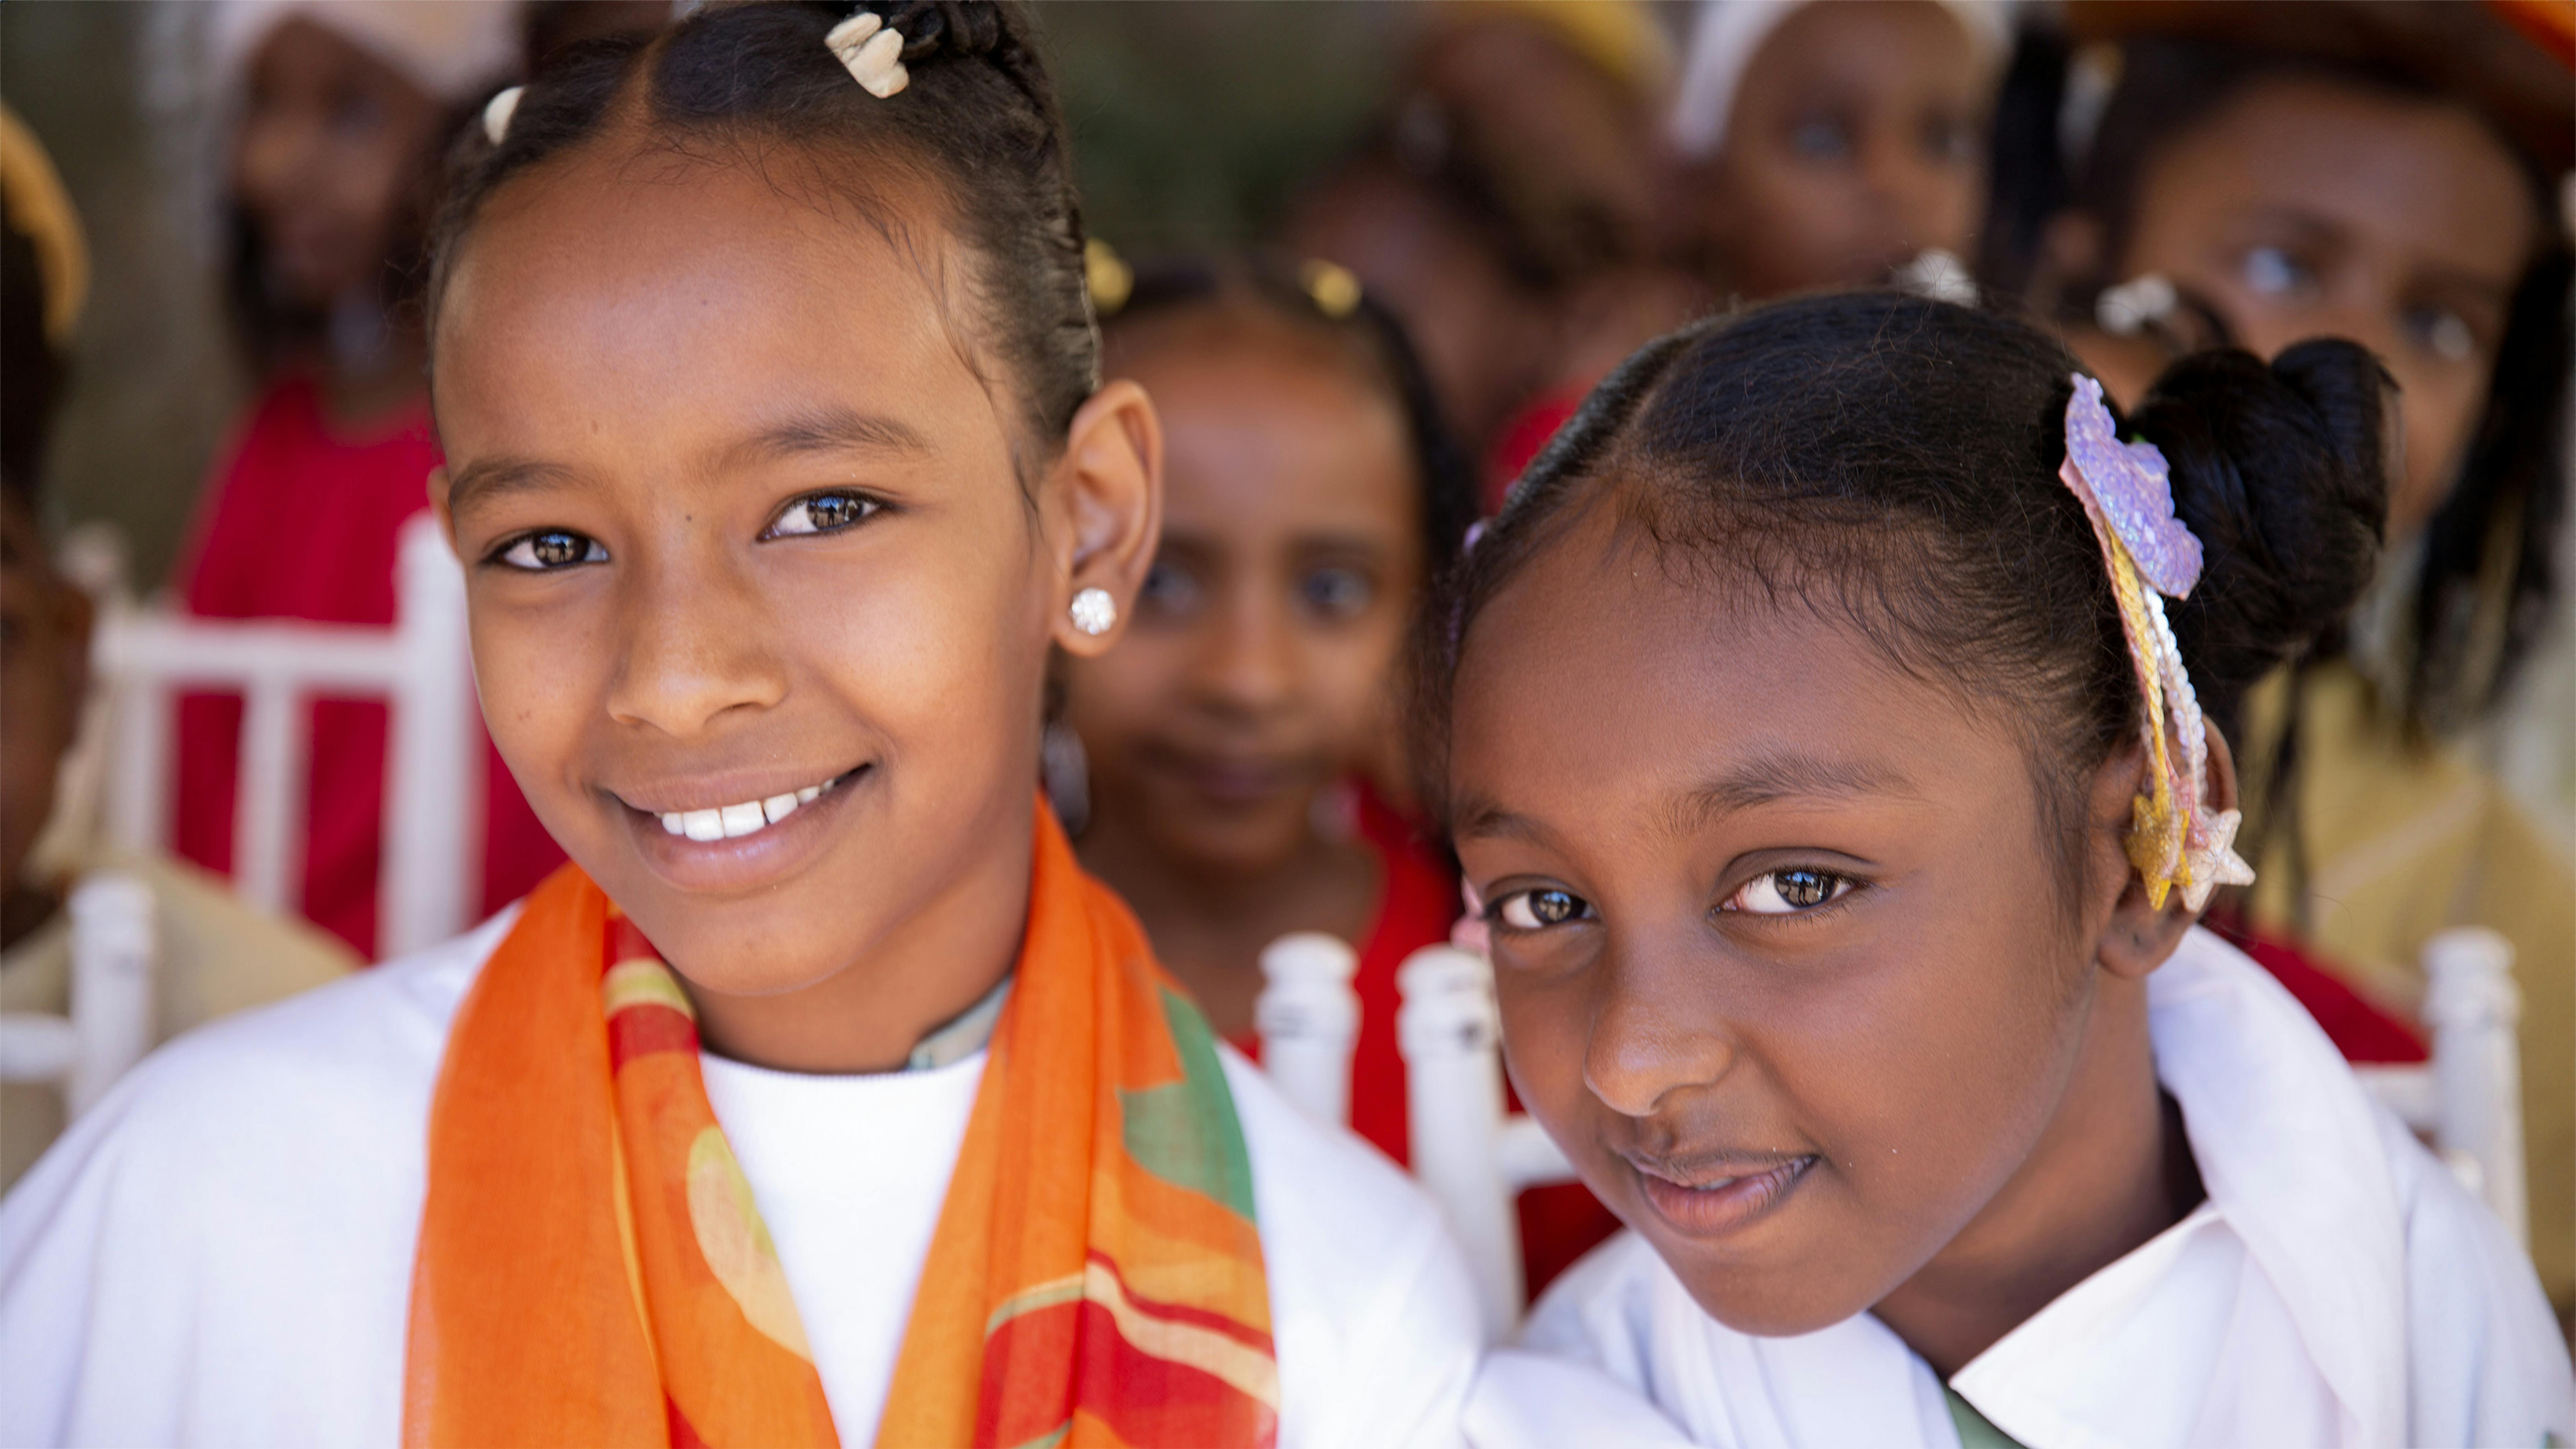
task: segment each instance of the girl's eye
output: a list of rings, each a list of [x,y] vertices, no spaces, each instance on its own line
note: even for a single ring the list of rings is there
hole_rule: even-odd
[[[547,529],[523,535],[506,546],[496,556],[496,561],[506,566],[528,571],[554,571],[581,564],[607,561],[607,552],[598,542],[584,535],[567,530]]]
[[[834,492],[812,495],[790,504],[767,530],[766,537],[828,534],[849,528],[875,513],[882,505],[875,500],[853,493]]]
[[[1769,872],[1748,882],[1718,909],[1761,915],[1787,915],[1812,910],[1847,894],[1858,883],[1850,878],[1811,868],[1795,867]]]
[[[1488,909],[1489,916],[1508,929],[1520,931],[1534,931],[1591,916],[1591,905],[1581,898],[1560,889],[1542,888],[1511,893],[1492,903]]]
[[[2406,332],[2423,349],[2447,362],[2466,362],[2475,355],[2478,343],[2474,329],[2457,311],[2438,305],[2410,307],[2402,319]]]
[[[1355,617],[1365,611],[1372,599],[1374,590],[1369,580],[1356,571],[1346,568],[1328,567],[1315,570],[1300,579],[1299,590],[1303,604],[1316,615],[1337,622]]]
[[[2307,265],[2283,248],[2264,246],[2254,248],[2245,255],[2242,266],[2245,283],[2253,292],[2270,297],[2288,297],[2305,293],[2313,288],[2316,280],[2314,273]]]
[[[1838,121],[1822,118],[1812,118],[1797,123],[1790,132],[1789,139],[1792,151],[1802,158],[1813,160],[1840,160],[1848,157],[1854,148],[1847,128]]]
[[[1980,138],[1976,127],[1958,118],[1944,116],[1928,121],[1924,129],[1922,143],[1926,156],[1936,164],[1953,165],[1970,163],[1976,159]]]
[[[1139,591],[1140,611],[1175,617],[1189,614],[1195,607],[1201,594],[1198,580],[1185,568],[1168,560],[1156,559]]]

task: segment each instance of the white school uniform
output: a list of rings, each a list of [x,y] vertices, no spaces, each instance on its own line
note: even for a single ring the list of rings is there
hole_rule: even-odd
[[[2150,981],[2151,1030],[2159,1077],[2179,1106],[2209,1198],[2184,1220],[2071,1289],[1961,1369],[1947,1387],[2025,1449],[2193,1446],[2565,1445],[2576,1441],[2576,1396],[2567,1352],[2529,1263],[2494,1218],[2399,1123],[2369,1098],[2316,1024],[2270,977],[2219,938],[2197,928]],[[1938,1374],[1868,1313],[1802,1337],[1763,1338],[1732,1331],[1705,1314],[1642,1237],[1626,1232],[1594,1252],[1548,1292],[1514,1348],[1489,1359],[1470,1411],[1470,1437],[1487,1449],[1554,1443],[1600,1414],[1624,1415],[1625,1438],[1584,1436],[1584,1443],[1692,1443],[1729,1449],[1807,1449],[1845,1445],[1953,1449],[1963,1432]],[[1664,1423],[1614,1401],[1614,1384],[1649,1398]]]
[[[450,1021],[508,923],[506,916],[451,944],[182,1038],[141,1064],[0,1203],[0,1443],[390,1445],[400,1440],[409,1295],[425,1185],[427,1122]],[[1459,1418],[1481,1344],[1471,1285],[1431,1206],[1395,1168],[1353,1137],[1307,1121],[1237,1054],[1221,1051],[1250,1159],[1282,1390],[1282,1449],[1460,1443]],[[871,1444],[984,1062],[982,1052],[942,1069],[855,1077],[792,1076],[702,1057],[709,1097],[771,1230],[843,1444]]]

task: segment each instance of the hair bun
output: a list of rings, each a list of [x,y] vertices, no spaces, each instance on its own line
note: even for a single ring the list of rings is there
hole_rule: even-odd
[[[2343,618],[2375,572],[2387,507],[2389,446],[2383,427],[2394,415],[2393,382],[2373,355],[2349,341],[2322,339],[2297,344],[2268,365],[2244,350],[2216,350],[2185,357],[2165,371],[2130,418],[2132,430],[2160,447],[2170,467],[2177,514],[2203,542],[2204,574],[2190,597],[2170,609],[2178,644],[2209,711],[2231,733],[2243,692],[2282,660],[2295,657]]]
[[[902,58],[907,64],[936,53],[965,57],[987,56],[998,47],[1003,31],[1000,8],[988,0],[901,0],[880,10],[889,26],[905,37]]]

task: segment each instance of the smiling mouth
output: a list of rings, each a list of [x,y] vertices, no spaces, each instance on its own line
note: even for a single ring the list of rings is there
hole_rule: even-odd
[[[1648,1202],[1657,1215],[1679,1231],[1694,1237],[1718,1237],[1759,1219],[1791,1193],[1819,1159],[1811,1154],[1788,1158],[1759,1169],[1727,1175],[1680,1174],[1667,1167],[1631,1161]]]
[[[800,808],[815,801],[857,776],[865,765],[825,781],[760,799],[712,808],[684,811],[652,812],[666,833],[702,843],[746,837],[783,821]]]

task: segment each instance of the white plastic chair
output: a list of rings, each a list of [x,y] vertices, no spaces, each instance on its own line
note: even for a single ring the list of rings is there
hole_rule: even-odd
[[[69,898],[71,975],[68,1017],[25,1012],[0,1015],[0,1081],[57,1084],[63,1092],[67,1117],[78,1117],[151,1048],[155,1016],[153,982],[157,948],[152,896],[146,884],[132,876],[102,871],[85,879]]]
[[[2485,1201],[2520,1244],[2529,1246],[2517,1024],[2521,998],[2511,975],[2514,947],[2500,934],[2482,927],[2462,927],[2439,933],[2426,943],[2422,957],[2428,981],[2422,1016],[2432,1035],[2431,1062],[2421,1066],[2362,1066],[2355,1072],[2372,1094],[2410,1127],[2425,1135],[2467,1189]]]
[[[240,693],[245,699],[233,855],[235,889],[251,904],[282,915],[295,904],[308,762],[308,705],[315,696],[384,698],[391,712],[380,892],[379,954],[390,958],[434,944],[470,926],[479,871],[483,759],[471,677],[461,570],[430,514],[406,523],[398,546],[396,623],[391,629],[282,620],[208,620],[105,601],[94,645],[95,686],[108,698],[110,768],[104,771],[105,829],[114,846],[139,851],[166,849],[171,808],[172,721],[180,692]]]
[[[1525,1188],[1575,1179],[1571,1164],[1532,1118],[1504,1112],[1497,1013],[1490,963],[1469,952],[1438,945],[1416,952],[1400,970],[1400,1044],[1407,1068],[1413,1173],[1444,1210],[1475,1277],[1490,1326],[1498,1333],[1516,1320],[1526,1303],[1514,1200]],[[2519,1007],[2510,943],[2485,928],[2459,928],[2433,937],[2423,952],[2429,983],[2424,1016],[2433,1033],[2432,1061],[2426,1066],[2356,1068],[2365,1087],[2410,1126],[2425,1134],[2466,1187],[2487,1203],[2520,1243],[2528,1243],[2516,1019]]]

